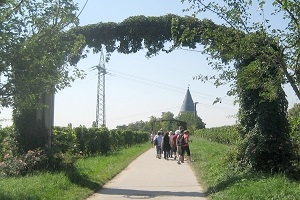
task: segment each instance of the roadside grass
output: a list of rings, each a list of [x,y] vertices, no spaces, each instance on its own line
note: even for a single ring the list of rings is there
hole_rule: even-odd
[[[126,149],[124,149],[116,153],[106,156],[97,156],[78,160],[74,166],[63,172],[55,172],[53,173],[45,172],[30,176],[10,178],[0,178],[0,199],[3,200],[55,200],[81,200],[86,198],[125,168],[130,162],[150,148],[150,143],[144,143],[146,144],[139,145]]]
[[[300,181],[293,180],[282,174],[271,175],[259,173],[236,173],[230,170],[228,163],[225,160],[227,155],[230,150],[230,146],[225,145],[200,138],[194,137],[190,146],[193,161],[192,166],[198,179],[199,183],[201,183],[205,190],[209,199],[218,200],[241,200],[239,199],[248,200],[252,200],[256,199],[263,200],[293,200],[300,199]]]

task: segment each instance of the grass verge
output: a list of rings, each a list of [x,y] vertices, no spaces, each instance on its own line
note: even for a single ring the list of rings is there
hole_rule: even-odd
[[[39,200],[43,199],[52,200],[81,200],[86,198],[125,168],[132,161],[141,154],[150,148],[149,143],[146,144],[138,145],[128,149],[124,149],[114,154],[107,156],[97,156],[78,160],[75,164],[74,167],[64,172],[50,173],[41,173],[31,176],[12,178],[0,178],[0,200]]]
[[[299,181],[291,180],[283,174],[270,175],[258,173],[235,173],[229,170],[225,161],[227,154],[230,150],[229,146],[213,142],[199,138],[193,138],[193,142],[191,144],[191,152],[195,162],[192,162],[192,166],[200,183],[202,184],[206,191],[209,198],[215,200],[241,200],[239,199],[248,200],[258,199],[261,200],[289,200],[293,200],[300,199],[300,186]]]

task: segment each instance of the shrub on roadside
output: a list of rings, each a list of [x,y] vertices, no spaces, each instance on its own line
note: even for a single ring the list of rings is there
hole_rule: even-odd
[[[52,140],[52,151],[56,152],[67,153],[65,152],[70,152],[74,154],[78,154],[79,152],[79,151],[76,144],[76,137],[71,128],[67,127],[55,127],[53,131]]]
[[[204,138],[211,141],[216,142],[223,144],[233,145],[238,143],[241,139],[240,135],[238,133],[236,124],[231,126],[225,126],[209,128],[201,129],[195,131],[194,134],[197,138],[198,137]]]
[[[44,151],[39,149],[33,150],[29,150],[25,153],[23,153],[19,149],[16,141],[14,137],[12,135],[7,137],[6,137],[3,142],[2,150],[3,156],[2,154],[0,165],[0,172],[1,176],[12,176],[23,175],[34,172],[35,170],[40,168],[46,160],[45,152]]]
[[[120,149],[129,147],[135,144],[140,144],[148,141],[148,134],[143,132],[123,131],[118,131],[116,130],[110,131],[106,128],[91,128],[79,127],[74,129],[67,127],[55,127],[54,132],[51,139],[52,143],[52,148],[46,151],[39,148],[25,151],[20,146],[16,139],[13,129],[7,129],[7,131],[0,130],[1,135],[0,139],[3,145],[0,151],[0,174],[3,176],[15,176],[28,174],[38,170],[45,170],[49,171],[64,170],[72,166],[79,157],[95,155],[103,155],[120,150]]]

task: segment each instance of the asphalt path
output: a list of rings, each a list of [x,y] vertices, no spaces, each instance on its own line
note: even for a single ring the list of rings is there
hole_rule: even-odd
[[[201,186],[198,182],[194,173],[188,162],[185,162],[181,164],[177,164],[177,161],[171,158],[168,160],[156,158],[155,148],[151,148],[136,159],[126,168],[119,174],[106,184],[102,188],[87,199],[88,200],[111,200],[142,199],[165,200],[197,200],[202,200],[206,199],[205,195]]]

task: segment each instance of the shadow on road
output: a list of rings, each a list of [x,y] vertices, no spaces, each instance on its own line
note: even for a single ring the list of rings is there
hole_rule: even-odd
[[[98,193],[109,195],[121,195],[129,197],[132,196],[146,196],[150,197],[163,196],[171,196],[190,197],[206,197],[206,195],[205,193],[197,192],[185,192],[179,191],[181,192],[162,191],[153,191],[141,190],[123,189],[119,189],[103,188]]]

